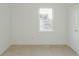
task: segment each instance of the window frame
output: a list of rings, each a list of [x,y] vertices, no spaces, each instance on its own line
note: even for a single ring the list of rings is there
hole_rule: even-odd
[[[49,32],[53,31],[53,12],[52,8],[39,8],[39,28],[40,32]],[[49,22],[49,24],[52,26],[48,28],[51,28],[46,30],[46,29],[41,30],[40,27],[41,29],[40,23],[41,25],[40,20],[41,22],[40,16],[41,12],[40,14],[40,9],[46,9],[51,10],[51,19],[49,19],[50,24]]]

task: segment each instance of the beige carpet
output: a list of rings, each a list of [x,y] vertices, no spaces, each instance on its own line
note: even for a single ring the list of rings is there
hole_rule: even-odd
[[[13,45],[7,49],[2,55],[3,56],[78,56],[78,54],[73,50],[69,47],[65,45]]]

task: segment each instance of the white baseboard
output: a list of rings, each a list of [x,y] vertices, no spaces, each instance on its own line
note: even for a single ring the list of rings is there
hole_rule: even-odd
[[[69,48],[70,46],[79,56],[79,51],[75,48],[72,46],[68,44]]]
[[[6,46],[0,51],[0,55],[2,55],[2,53],[3,53],[12,45],[8,45]]]
[[[60,42],[61,43],[56,42],[58,43],[48,42],[14,42],[13,45],[67,45],[67,43],[62,43]]]

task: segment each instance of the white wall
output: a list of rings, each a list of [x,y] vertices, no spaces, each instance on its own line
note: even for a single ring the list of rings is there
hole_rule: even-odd
[[[74,7],[71,7],[72,4],[68,5],[70,4],[0,4],[0,54],[1,54],[12,44],[56,44],[54,45],[59,44],[65,44],[69,43],[67,44],[72,48],[79,54],[79,38],[78,34],[79,36],[79,31],[78,32],[74,32],[75,28],[74,30],[74,26],[75,24],[79,25],[79,23],[76,22],[79,22],[79,5],[75,5]],[[54,12],[54,16],[53,21],[54,27],[53,25],[54,31],[52,32],[40,32],[39,30],[39,26],[38,9],[41,8],[52,8]],[[78,30],[79,30],[79,26],[78,25]]]
[[[11,22],[10,24],[11,20],[10,17],[9,19],[10,15],[9,13],[10,13],[9,5],[7,4],[0,4],[0,54],[2,54],[10,45],[11,33]]]
[[[59,44],[65,44],[69,43],[67,44],[72,48],[79,54],[79,38],[78,34],[79,36],[79,31],[78,32],[74,32],[75,28],[74,30],[74,24],[79,25],[79,23],[76,22],[79,22],[79,5],[75,5],[74,8],[72,5],[72,8],[70,3],[70,5],[68,4],[0,4],[0,54],[4,52],[11,44],[56,44],[54,45]],[[39,26],[38,9],[41,8],[52,8],[54,12],[54,16],[53,21],[54,27],[53,25],[54,31],[52,32],[40,32],[39,30]],[[79,26],[78,26],[78,30],[79,30]]]
[[[67,25],[67,5],[69,4],[13,4],[13,15],[12,13],[13,19],[12,17],[13,21],[12,20],[13,24],[12,22],[13,26],[12,35],[13,41],[11,41],[15,43],[13,44],[67,44],[67,28],[68,30]],[[52,8],[54,12],[54,17],[53,21],[54,20],[53,22],[54,26],[53,25],[54,31],[52,32],[39,32],[39,19],[38,14],[39,16],[38,12],[39,8]]]
[[[70,15],[69,20],[70,20],[69,23],[69,39],[68,43],[69,41],[69,46],[73,49],[79,54],[79,5],[75,5],[73,6],[68,10],[70,10],[69,13],[69,17]],[[75,31],[76,29],[77,31],[78,32]]]

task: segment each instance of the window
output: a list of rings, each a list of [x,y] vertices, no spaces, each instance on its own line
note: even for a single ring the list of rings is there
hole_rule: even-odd
[[[39,14],[40,18],[40,31],[52,31],[52,8],[40,8],[39,12],[40,16]]]

